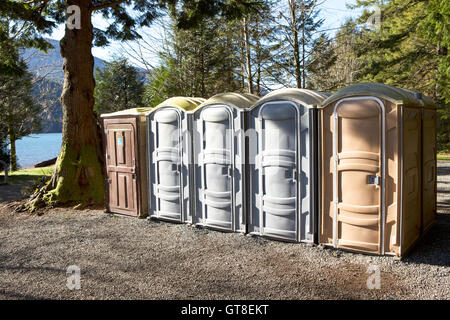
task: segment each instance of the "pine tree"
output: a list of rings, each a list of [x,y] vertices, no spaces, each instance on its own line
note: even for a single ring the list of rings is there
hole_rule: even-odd
[[[16,148],[16,141],[23,137],[40,130],[41,120],[40,116],[41,110],[39,106],[34,100],[32,93],[32,75],[27,71],[23,61],[21,61],[22,67],[25,71],[20,75],[0,76],[1,91],[6,92],[5,97],[0,101],[1,119],[2,126],[6,131],[10,146],[10,156],[11,170],[14,171],[18,170]]]
[[[99,114],[118,111],[128,109],[141,107],[143,104],[144,78],[134,67],[129,65],[127,59],[118,59],[106,64],[104,70],[96,69],[96,85],[94,93],[95,101],[94,110]]]
[[[323,34],[315,41],[311,55],[308,64],[308,82],[310,88],[326,91],[335,91],[352,84],[359,80],[357,76],[362,67],[361,59],[356,55],[357,46],[363,45],[360,39],[360,33],[354,21],[348,19],[340,28],[332,39]]]
[[[317,33],[325,20],[319,18],[320,9],[318,9],[316,0],[287,0],[287,8],[284,12],[280,12],[280,25],[283,31],[283,40],[286,58],[284,63],[286,74],[293,74],[295,78],[295,84],[297,88],[306,88],[307,72],[307,61],[311,53],[316,33]]]
[[[450,85],[450,59],[448,53],[448,49],[450,45],[449,26],[450,18],[450,4],[444,0],[431,0],[427,1],[415,0],[398,0],[394,1],[368,0],[363,1],[358,0],[356,6],[362,7],[366,10],[358,21],[363,22],[373,13],[369,8],[375,5],[379,7],[382,14],[382,21],[379,28],[368,28],[363,30],[357,52],[364,66],[357,76],[360,81],[376,81],[421,92],[434,98],[442,107],[440,111],[441,115],[438,137],[438,148],[450,150],[450,94],[448,89]]]
[[[104,186],[102,165],[103,157],[94,115],[94,91],[95,83],[93,73],[94,62],[91,50],[93,45],[106,45],[109,39],[122,40],[131,40],[139,37],[138,28],[148,26],[166,5],[170,5],[171,9],[179,12],[181,22],[186,26],[195,25],[198,19],[206,15],[222,15],[232,17],[239,16],[243,11],[250,10],[246,7],[247,1],[239,0],[226,1],[220,0],[179,1],[175,0],[21,0],[13,1],[9,0],[0,7],[0,16],[16,21],[26,21],[31,23],[31,28],[42,33],[50,33],[59,23],[65,23],[65,34],[60,43],[60,51],[63,58],[64,84],[61,99],[63,114],[62,148],[58,158],[55,171],[49,184],[37,194],[30,206],[32,210],[40,205],[69,203],[83,205],[104,203]],[[92,24],[93,13],[99,13],[112,22],[105,30],[96,29]]]

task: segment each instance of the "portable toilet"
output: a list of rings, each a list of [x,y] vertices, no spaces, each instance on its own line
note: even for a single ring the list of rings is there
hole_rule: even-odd
[[[192,222],[191,180],[192,148],[192,141],[190,131],[190,120],[193,110],[206,99],[199,98],[173,97],[158,105],[147,114],[148,160],[149,216],[153,218],[174,222],[188,223]]]
[[[328,95],[310,90],[290,88],[273,91],[258,101],[248,112],[248,127],[246,131],[247,145],[247,162],[249,166],[247,179],[250,190],[249,195],[248,230],[250,234],[260,235],[279,240],[312,243],[315,237],[317,206],[316,182],[317,172],[316,127],[317,107]]]
[[[242,232],[246,232],[246,210],[245,206],[246,192],[244,182],[245,171],[244,120],[244,112],[258,100],[257,96],[249,94],[229,93],[222,93],[212,97],[200,105],[194,112],[193,119],[194,163],[195,169],[194,180],[195,190],[193,198],[195,202],[195,224],[219,230]]]
[[[319,114],[319,124],[321,140],[321,201],[320,244],[356,251],[377,254],[388,254],[403,256],[420,236],[422,227],[422,152],[422,117],[424,103],[418,94],[410,91],[376,83],[363,83],[346,87],[323,102]],[[427,124],[426,137],[434,135],[432,126]],[[436,177],[430,177],[431,182]],[[436,201],[433,195],[431,200]]]
[[[104,135],[105,169],[106,183],[106,205],[109,212],[133,216],[146,217],[148,210],[147,194],[146,141],[146,120],[145,113],[149,111],[149,108],[137,108],[101,115]]]

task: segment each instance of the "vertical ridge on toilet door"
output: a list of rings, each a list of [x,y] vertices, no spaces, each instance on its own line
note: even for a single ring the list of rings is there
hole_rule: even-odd
[[[204,108],[200,114],[201,122],[201,138],[200,142],[201,148],[200,156],[201,176],[201,187],[202,219],[204,224],[210,227],[229,230],[233,230],[234,219],[233,214],[233,153],[232,116],[230,110],[225,106],[210,106]]]
[[[259,222],[261,235],[295,241],[298,241],[298,216],[297,203],[298,183],[297,179],[298,149],[298,112],[296,106],[290,103],[270,102],[261,107],[259,117],[260,124],[258,136],[258,149],[259,193]]]
[[[181,118],[179,113],[174,109],[168,108],[164,108],[155,112],[154,117],[155,122],[153,129],[154,148],[151,165],[154,166],[153,174],[152,178],[155,201],[154,215],[159,218],[180,221],[182,220],[181,187],[181,140],[180,136]]]

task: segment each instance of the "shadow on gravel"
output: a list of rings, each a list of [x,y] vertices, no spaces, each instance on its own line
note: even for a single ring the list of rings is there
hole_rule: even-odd
[[[41,300],[45,299],[44,297],[28,295],[20,293],[13,292],[0,289],[0,297],[3,299],[12,299],[16,300],[20,299],[27,300]]]
[[[445,165],[440,162],[439,163],[437,169],[437,174],[438,176],[445,175],[450,175],[450,165]],[[440,164],[442,165],[439,165]]]
[[[409,255],[401,260],[408,263],[419,263],[437,266],[450,267],[450,214],[438,214],[436,222],[412,250]]]
[[[11,184],[7,185],[0,185],[0,202],[5,202],[17,200],[24,198],[22,194],[22,189],[27,185],[23,184]]]

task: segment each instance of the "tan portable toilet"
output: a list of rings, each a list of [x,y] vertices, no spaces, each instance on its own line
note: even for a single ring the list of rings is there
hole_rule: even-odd
[[[376,83],[365,83],[348,86],[330,97],[322,103],[319,114],[319,129],[321,142],[321,189],[319,238],[320,244],[356,251],[377,254],[388,254],[403,256],[420,237],[422,228],[422,220],[431,220],[429,212],[422,218],[422,153],[422,113],[429,111],[424,109],[424,102],[418,94],[410,91]],[[426,136],[434,136],[434,128],[427,122]],[[430,196],[434,191],[429,190],[426,195],[434,202],[435,196]],[[435,178],[435,169],[425,169],[434,171],[430,176],[430,182]],[[428,166],[433,167],[430,160]],[[427,213],[432,210],[427,207]]]
[[[206,99],[199,98],[173,97],[158,105],[147,114],[148,187],[149,217],[171,222],[192,223],[192,172],[192,151],[191,124],[192,112]]]
[[[104,136],[105,168],[107,190],[106,205],[109,212],[133,216],[146,217],[148,209],[147,193],[146,120],[145,114],[151,108],[135,108],[107,114],[101,114]]]
[[[192,127],[194,154],[194,185],[193,199],[195,199],[195,223],[202,226],[225,231],[246,232],[246,215],[245,162],[245,154],[244,131],[245,110],[252,106],[259,98],[253,94],[223,93],[214,96],[202,103],[194,112]]]

